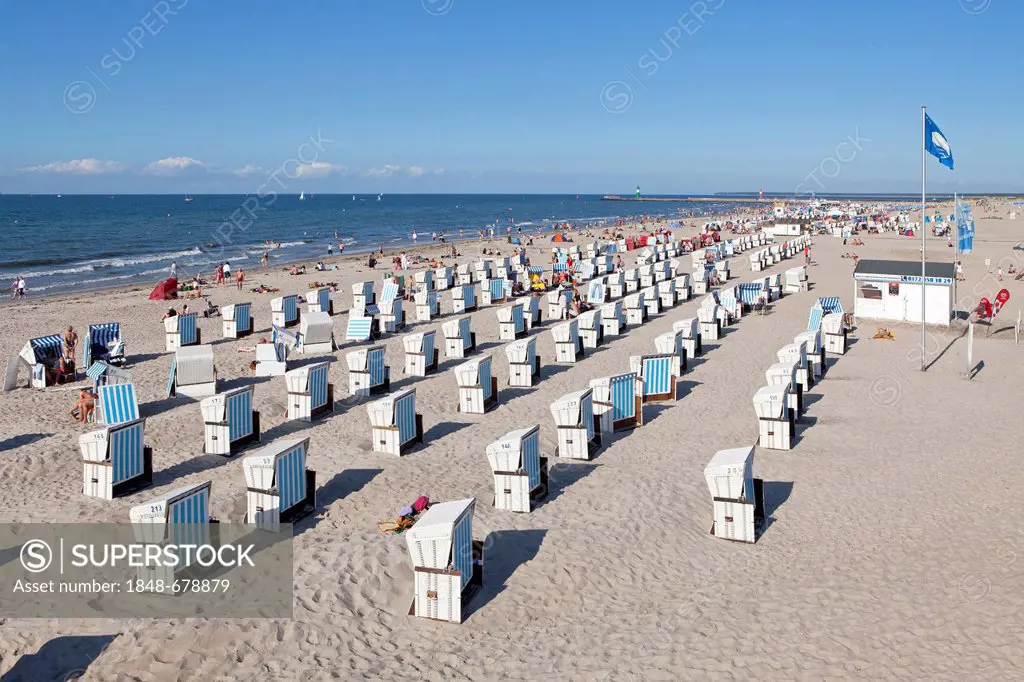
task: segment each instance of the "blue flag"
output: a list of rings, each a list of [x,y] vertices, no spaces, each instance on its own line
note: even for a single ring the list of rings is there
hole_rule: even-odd
[[[959,253],[967,254],[972,253],[975,230],[974,220],[971,213],[971,206],[965,202],[960,202],[958,212],[956,219],[958,248]]]
[[[951,148],[946,138],[938,127],[929,116],[925,113],[925,124],[924,147],[926,151],[936,157],[941,164],[953,171],[954,165],[954,160]]]

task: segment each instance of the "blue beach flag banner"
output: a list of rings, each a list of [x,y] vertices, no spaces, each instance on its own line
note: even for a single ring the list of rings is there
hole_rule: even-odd
[[[941,164],[953,171],[954,165],[954,160],[951,148],[946,138],[938,127],[930,117],[925,113],[925,138],[924,140],[925,150],[937,158]]]
[[[975,228],[974,220],[971,211],[970,205],[965,202],[960,202],[958,208],[958,214],[956,219],[957,229],[958,252],[967,254],[972,253]]]

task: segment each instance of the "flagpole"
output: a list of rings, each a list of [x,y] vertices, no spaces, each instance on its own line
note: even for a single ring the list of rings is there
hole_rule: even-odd
[[[957,291],[958,285],[957,266],[959,259],[959,200],[958,195],[955,191],[954,200],[954,231],[952,235],[954,242],[954,274],[953,291],[954,295],[953,304],[953,314],[958,322],[957,304],[958,306]]]
[[[922,237],[921,260],[921,363],[920,371],[926,371],[926,338],[925,321],[926,305],[925,301],[926,287],[925,282],[926,274],[926,229],[925,225],[926,209],[926,147],[925,143],[926,127],[926,107],[922,105],[922,135],[921,139],[922,147],[922,212],[921,229]]]

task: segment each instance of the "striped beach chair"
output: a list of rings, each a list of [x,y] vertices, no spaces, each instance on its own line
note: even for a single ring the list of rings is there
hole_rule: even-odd
[[[405,454],[414,444],[423,442],[423,430],[422,415],[416,413],[415,399],[416,395],[414,388],[399,391],[374,402],[367,406],[371,429],[371,450],[377,452],[382,452],[398,456]]]
[[[452,301],[454,314],[460,314],[471,310],[475,310],[477,306],[476,297],[476,284],[460,284],[453,288],[453,296]]]
[[[381,334],[388,333],[394,333],[405,326],[405,317],[403,309],[403,300],[399,297],[400,285],[392,281],[388,281],[383,284],[379,305],[379,329]]]
[[[452,278],[453,276],[451,267],[438,267],[434,269],[434,283],[436,290],[446,290],[450,288],[452,284]]]
[[[212,483],[208,481],[202,483],[173,490],[130,510],[129,515],[136,541],[148,545],[209,545],[211,540],[210,521],[210,498]],[[176,578],[187,573],[191,564],[195,562],[195,554],[181,557],[179,562],[147,563],[137,569],[136,579],[144,591],[175,595]]]
[[[678,357],[670,354],[630,356],[630,370],[640,378],[642,387],[641,396],[644,403],[668,401],[675,401],[677,397],[677,387],[676,376],[673,372],[673,367],[678,365]]]
[[[557,325],[550,330],[555,344],[555,363],[576,363],[584,354],[584,348],[579,335],[577,319],[573,319]]]
[[[116,322],[89,324],[84,343],[84,353],[83,366],[87,368],[97,361],[103,361],[116,365],[124,364],[125,360],[124,342],[121,336],[120,324]]]
[[[809,331],[817,331],[821,329],[823,319],[825,312],[821,305],[817,303],[811,307],[808,320],[807,329]]]
[[[749,310],[754,310],[761,307],[765,304],[766,294],[762,283],[756,282],[754,283],[742,283],[737,286],[737,291],[742,305]]]
[[[90,365],[86,372],[87,377],[92,381],[95,388],[97,389],[101,386],[111,384],[124,384],[133,382],[132,373],[126,369],[109,364],[104,361],[96,361]]]
[[[96,419],[97,423],[107,425],[115,425],[138,420],[140,415],[134,385],[130,383],[112,383],[97,385],[97,404]]]
[[[260,413],[253,409],[254,386],[246,386],[234,389],[203,399],[200,404],[204,422],[205,438],[205,454],[218,455],[229,457],[234,455],[248,444],[261,441]]]
[[[373,325],[374,317],[366,315],[361,311],[354,309],[350,311],[346,326],[346,341],[351,341],[364,342],[370,340],[373,336]]]
[[[642,401],[639,378],[634,372],[591,380],[590,387],[593,392],[593,408],[602,436],[621,430],[634,428],[643,424]]]
[[[593,406],[593,390],[588,388],[583,390],[566,394],[552,403],[550,409],[556,425],[557,440],[556,457],[563,458],[588,460],[600,449],[601,443],[600,430],[596,427]]]
[[[481,305],[489,305],[505,303],[511,296],[511,285],[504,279],[486,279],[481,281]]]
[[[663,333],[655,338],[655,349],[660,354],[667,354],[675,356],[677,360],[673,367],[674,376],[681,377],[687,368],[686,351],[683,344],[682,333],[677,331]]]
[[[833,313],[844,314],[844,309],[838,296],[830,296],[828,297],[818,297],[817,304],[821,307],[825,314],[829,314]]]
[[[523,304],[524,316],[527,331],[531,331],[534,327],[539,325],[541,321],[540,295],[536,294],[530,294],[522,299]]]
[[[530,512],[533,504],[545,496],[548,488],[547,459],[540,456],[539,424],[528,428],[511,431],[487,446],[486,453],[494,475],[494,508],[523,513]]]
[[[439,299],[436,291],[422,289],[414,293],[414,304],[417,322],[422,322],[429,321],[439,314]]]
[[[329,381],[330,361],[325,361],[290,370],[285,375],[287,390],[287,419],[309,422],[313,419],[334,412],[334,387]]]
[[[144,444],[145,419],[135,419],[81,435],[79,443],[83,466],[83,493],[88,496],[108,500],[148,486],[152,484],[152,449]]]
[[[492,357],[488,355],[470,360],[455,367],[454,372],[458,387],[459,398],[457,408],[460,412],[472,414],[483,414],[497,403],[498,399],[497,379],[492,374]]]
[[[239,338],[244,337],[252,333],[254,329],[254,321],[251,311],[251,303],[245,302],[246,303],[230,304],[221,307],[221,315],[223,319],[222,328],[222,335],[226,338]]]
[[[43,337],[39,337],[29,340],[22,349],[19,356],[30,369],[30,385],[35,388],[45,388],[47,379],[45,371],[46,367],[57,367],[63,351],[63,341],[61,335],[49,335]],[[8,360],[8,371],[10,374],[12,364],[17,367],[17,364]]]
[[[536,338],[529,338],[516,341],[506,346],[505,350],[509,365],[509,385],[515,387],[532,387],[535,379],[540,379],[540,359],[536,351]]]
[[[439,350],[435,346],[436,331],[431,330],[403,336],[403,344],[405,352],[405,373],[410,376],[424,376],[437,370],[439,362]]]
[[[523,311],[523,302],[516,302],[509,306],[498,309],[497,313],[499,332],[499,340],[512,341],[527,334],[526,323]]]
[[[432,505],[405,534],[407,544],[414,570],[414,599],[409,611],[410,615],[449,622],[460,623],[471,599],[482,589],[485,542],[473,540],[472,521],[476,500],[472,498],[463,500]]]
[[[271,299],[272,324],[281,327],[290,327],[299,323],[301,313],[297,295],[289,295]]]
[[[450,320],[442,323],[442,332],[444,337],[446,358],[463,358],[476,347],[476,336],[471,330],[469,317],[464,317],[456,320]]]
[[[309,437],[300,439],[289,439],[269,444],[242,460],[247,492],[247,511],[244,522],[267,530],[278,531],[280,523],[292,523],[314,512],[316,508],[316,473],[306,467],[309,445]]]
[[[167,318],[163,321],[165,328],[166,348],[167,352],[173,352],[180,348],[201,344],[201,330],[197,327],[198,314],[194,312],[175,315]]]
[[[362,397],[368,397],[373,394],[380,393],[387,393],[390,389],[390,369],[386,364],[385,354],[386,350],[384,346],[379,345],[357,350],[346,355],[346,361],[349,372],[349,394]]]
[[[329,315],[333,315],[333,305],[330,288],[326,287],[320,287],[306,292],[307,311],[311,313],[325,313]]]

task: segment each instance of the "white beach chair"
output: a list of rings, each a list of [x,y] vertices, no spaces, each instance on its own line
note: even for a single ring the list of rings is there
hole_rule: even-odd
[[[83,348],[84,356],[83,365],[87,370],[94,362],[101,361],[120,366],[126,363],[125,342],[121,334],[120,323],[116,322],[89,324],[84,341]]]
[[[804,413],[803,390],[798,378],[798,367],[797,362],[775,362],[765,371],[766,385],[771,386],[789,386],[789,402],[786,406],[793,410],[795,418],[799,418]]]
[[[691,278],[691,289],[694,296],[707,294],[710,288],[709,283],[709,275],[707,269],[702,265],[693,270]]]
[[[197,325],[198,314],[193,312],[170,316],[162,321],[165,328],[165,350],[172,353],[179,348],[201,344],[201,331]]]
[[[229,457],[235,455],[248,444],[259,442],[261,438],[260,413],[253,409],[254,386],[246,386],[226,391],[201,400],[200,405],[204,423],[205,439],[204,453]]]
[[[373,329],[374,317],[366,313],[360,309],[353,308],[349,313],[346,325],[346,341],[351,341],[364,342],[374,338],[374,333]],[[376,308],[375,304],[372,308]]]
[[[477,306],[476,301],[476,284],[460,284],[452,288],[453,297],[452,301],[454,314],[460,314],[471,310],[475,310]]]
[[[792,268],[785,270],[785,293],[798,293],[808,291],[808,286],[806,266]]]
[[[422,322],[429,321],[439,314],[439,301],[437,292],[432,290],[426,290],[422,289],[414,293],[414,303],[417,321]]]
[[[435,287],[434,285],[435,271],[428,269],[429,270],[418,271],[413,274],[416,291],[434,291]]]
[[[655,285],[653,266],[651,263],[637,267],[639,274],[640,288],[645,289],[649,289]]]
[[[484,543],[473,540],[471,528],[476,499],[463,500],[432,505],[405,534],[414,572],[414,599],[408,615],[461,624],[464,610],[472,598],[482,588],[484,555]]]
[[[193,398],[200,398],[216,395],[217,374],[212,346],[202,345],[176,349],[168,379],[166,396],[171,397],[179,394]]]
[[[655,348],[658,354],[669,354],[676,357],[677,361],[673,367],[673,372],[676,377],[681,377],[685,372],[687,368],[687,354],[683,344],[682,332],[677,331],[673,331],[664,333],[655,337]]]
[[[728,260],[719,260],[714,265],[716,271],[721,281],[726,282],[730,277],[730,269]]]
[[[714,304],[703,303],[697,310],[698,315],[699,329],[702,340],[716,341],[720,339],[721,321],[718,311],[718,306]]]
[[[470,317],[465,317],[454,320],[442,322],[442,329],[445,345],[445,354],[447,358],[463,358],[476,347],[476,338],[470,327]]]
[[[626,292],[624,272],[613,272],[608,274],[605,280],[606,284],[607,296],[610,299],[619,299],[625,296]]]
[[[843,315],[839,313],[832,313],[821,316],[821,327],[824,337],[825,347],[828,353],[839,355],[844,355],[847,349],[847,330],[843,322]]]
[[[662,309],[668,309],[673,307],[677,304],[675,285],[675,279],[665,279],[657,283],[656,289]]]
[[[411,388],[398,391],[376,401],[367,406],[371,429],[371,447],[372,451],[401,456],[417,443],[422,443],[424,434],[423,430],[422,415],[416,413],[416,388]]]
[[[410,376],[418,376],[422,377],[437,370],[439,363],[439,350],[435,346],[436,333],[432,330],[407,335],[403,337],[403,344],[405,351],[405,373]]]
[[[762,271],[763,267],[763,251],[757,251],[749,255],[750,270],[754,272]]]
[[[758,390],[753,397],[753,406],[759,422],[759,445],[764,448],[782,450],[789,450],[792,446],[792,440],[795,433],[795,414],[790,406],[792,402],[789,387],[785,384],[763,387]]]
[[[643,425],[643,414],[642,385],[636,374],[629,373],[591,380],[589,384],[592,391],[593,409],[602,438],[616,431],[634,428]]]
[[[523,311],[523,304],[521,301],[498,309],[497,314],[499,331],[498,340],[512,341],[527,334],[526,323]]]
[[[438,267],[434,269],[434,283],[436,290],[448,290],[452,285],[453,276],[451,267]]]
[[[812,388],[815,382],[813,373],[808,362],[807,344],[803,341],[782,346],[777,352],[777,358],[779,362],[796,362],[798,369],[798,379],[802,386],[805,394]]]
[[[577,319],[573,319],[561,323],[552,328],[551,332],[555,345],[555,362],[573,364],[584,355],[583,345],[579,335]]]
[[[83,466],[83,491],[86,496],[109,500],[152,485],[152,449],[144,443],[145,419],[135,419],[81,435],[78,439]]]
[[[510,300],[512,295],[511,284],[507,279],[503,279],[494,278],[481,281],[481,305],[496,305],[505,303]]]
[[[626,317],[627,324],[630,326],[640,326],[647,320],[647,308],[645,304],[645,294],[641,291],[626,296],[623,302],[623,306]]]
[[[540,299],[540,295],[532,294],[522,298],[521,301],[523,303],[524,317],[527,331],[531,331],[535,326],[539,326],[541,320]]]
[[[566,394],[551,404],[551,412],[556,425],[558,445],[556,451],[556,457],[563,458],[588,460],[600,449],[601,443],[599,429],[596,425],[593,407],[593,392],[591,388]]]
[[[289,349],[284,343],[260,343],[255,346],[255,356],[256,363],[255,376],[259,377],[266,376],[283,376],[287,370],[287,360]]]
[[[227,338],[241,338],[250,335],[254,329],[254,319],[251,313],[251,303],[245,303],[229,304],[221,307],[220,311],[222,319],[222,337]]]
[[[681,343],[686,353],[688,358],[694,358],[702,354],[701,335],[699,329],[699,323],[697,318],[686,318],[675,322],[674,321],[672,329],[680,334]]]
[[[243,522],[276,532],[282,523],[292,523],[316,511],[316,472],[307,468],[309,437],[276,441],[267,445],[241,460],[246,486],[247,511]]]
[[[458,387],[458,398],[457,411],[469,414],[483,414],[498,403],[497,378],[492,375],[492,356],[487,355],[482,357],[472,359],[455,367],[454,372]]]
[[[640,282],[638,270],[635,268],[625,270],[623,277],[625,282],[625,293],[626,295],[637,292],[640,287]]]
[[[601,311],[600,307],[582,313],[577,317],[579,335],[584,349],[593,349],[597,348],[603,337],[603,329]]]
[[[691,297],[691,276],[685,272],[676,276],[674,280],[676,297],[678,302],[688,301]]]
[[[333,334],[333,321],[329,313],[323,312],[309,312],[301,318],[298,342],[294,349],[298,352],[305,354],[317,354],[330,353],[337,349]]]
[[[569,314],[569,309],[573,294],[571,289],[567,288],[560,288],[546,293],[547,306],[547,319],[552,320],[563,320],[568,318]]]
[[[374,281],[363,281],[351,285],[351,289],[353,298],[353,308],[357,309],[364,312],[368,306],[373,306],[377,303],[374,291]]]
[[[825,372],[826,366],[826,355],[825,348],[822,342],[822,335],[820,330],[811,331],[809,330],[797,334],[794,338],[794,343],[803,343],[805,344],[808,363],[812,378],[815,382],[820,381]]]
[[[661,310],[659,293],[655,287],[642,289],[640,293],[643,296],[644,306],[646,310],[646,315],[648,319],[656,315],[660,314]]]
[[[641,385],[641,397],[644,404],[652,402],[673,402],[677,400],[677,376],[672,368],[678,367],[679,361],[678,356],[670,354],[653,354],[655,355],[630,356],[630,370],[639,377]]]
[[[387,393],[390,389],[390,369],[385,360],[385,347],[380,345],[360,349],[346,354],[346,362],[349,372],[349,394],[361,397],[368,397],[377,393]]]
[[[471,268],[470,264],[466,263],[456,265],[454,286],[461,285],[468,285],[474,283],[474,272]]]
[[[283,328],[293,326],[299,323],[301,313],[297,295],[288,295],[271,299],[271,318],[272,324]]]
[[[653,265],[654,282],[656,286],[660,283],[667,281],[673,277],[669,260],[667,260],[667,253],[663,251],[661,260]]]
[[[326,415],[334,411],[334,387],[329,381],[330,361],[323,361],[287,371],[285,377],[287,389],[287,419],[298,420],[309,422],[316,418]]]
[[[782,298],[782,284],[781,275],[776,273],[768,276],[768,288],[770,295],[772,301]]]
[[[131,509],[129,515],[136,541],[144,545],[158,545],[152,550],[145,548],[144,557],[151,553],[160,554],[164,551],[164,546],[201,545],[211,545],[210,521],[210,498],[212,483],[208,481],[173,490]],[[190,573],[190,568],[196,565],[195,554],[183,555],[178,562],[145,563],[137,568],[136,580],[142,591],[166,594],[178,594],[177,577]]]
[[[379,330],[381,334],[394,333],[405,326],[405,317],[402,300],[398,295],[400,286],[394,282],[388,281],[383,284],[379,305]]]
[[[331,290],[327,287],[320,287],[308,291],[305,296],[307,304],[307,312],[312,313],[325,313],[329,315],[334,315],[333,303],[331,299]]]
[[[625,332],[626,318],[624,314],[621,300],[604,304],[600,309],[602,336],[618,336]]]
[[[765,509],[762,479],[754,478],[752,474],[753,456],[753,446],[718,451],[704,470],[706,481],[713,500],[714,521],[710,533],[716,537],[742,542],[754,543],[765,527]]]
[[[528,338],[513,342],[504,347],[510,370],[508,384],[513,387],[533,387],[534,381],[540,379],[540,359],[536,351],[536,338]]]
[[[483,282],[491,278],[491,262],[488,258],[474,262],[474,282]]]

